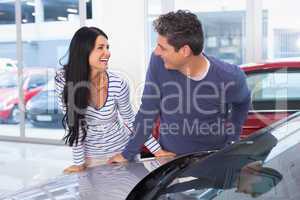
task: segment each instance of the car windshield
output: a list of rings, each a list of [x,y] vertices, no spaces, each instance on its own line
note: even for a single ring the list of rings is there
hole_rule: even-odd
[[[17,75],[15,74],[1,74],[0,77],[0,88],[8,88],[17,87],[17,83],[18,83],[17,79]]]
[[[280,197],[279,199],[289,199],[290,195],[299,199],[300,195],[298,188],[300,187],[300,158],[297,152],[300,147],[300,129],[299,125],[300,119],[300,113],[290,117],[287,123],[280,123],[276,125],[258,132],[246,139],[232,145],[216,153],[204,157],[200,157],[196,154],[172,161],[173,165],[169,165],[166,169],[159,169],[154,171],[141,182],[144,186],[141,196],[145,195],[150,199],[175,199],[226,200],[253,199],[273,199]],[[139,197],[137,191],[132,191],[131,196]]]

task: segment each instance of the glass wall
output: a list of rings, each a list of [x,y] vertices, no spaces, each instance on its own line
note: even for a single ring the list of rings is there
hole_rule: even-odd
[[[202,23],[203,25],[205,37],[205,54],[212,55],[230,63],[239,64],[243,63],[245,55],[245,29],[246,7],[246,0],[237,0],[239,1],[225,0],[221,1],[215,0],[174,0],[174,6],[173,10],[183,9],[184,10],[189,10],[196,14]],[[150,28],[152,22],[162,11],[159,14],[158,10],[163,6],[160,6],[159,1],[149,0],[148,13],[149,11],[148,22]],[[151,26],[150,31],[150,39],[149,37],[151,51],[155,46],[156,34]]]
[[[300,15],[299,10],[300,2],[292,0],[287,0],[283,3],[279,1],[265,0],[263,1],[264,19],[267,20],[265,31],[266,33],[264,39],[263,52],[264,50],[264,58],[269,59],[279,58],[296,57],[300,57],[300,24],[299,20]]]
[[[18,115],[17,110],[14,111],[15,104],[17,104],[16,99],[18,96],[18,80],[17,73],[16,44],[16,39],[15,10],[15,6],[12,1],[8,2],[1,1],[0,4],[0,68],[0,130],[1,128],[0,135],[3,136],[18,136],[19,134],[18,126],[11,122],[14,114]]]
[[[25,110],[25,137],[30,139],[50,139],[61,140],[64,133],[61,122],[63,116],[61,110],[57,107],[56,96],[54,90],[54,79],[55,71],[64,64],[70,40],[76,30],[80,27],[79,18],[79,4],[78,0],[28,0],[22,1],[21,11],[22,19],[22,58],[23,74],[21,78],[23,82],[22,88],[24,96]],[[0,96],[0,126],[1,130],[0,135],[5,136],[15,136],[20,137],[20,111],[19,107],[18,78],[16,52],[16,36],[15,13],[15,1],[1,1],[0,6]],[[86,1],[87,13],[87,18],[92,18],[92,0]]]

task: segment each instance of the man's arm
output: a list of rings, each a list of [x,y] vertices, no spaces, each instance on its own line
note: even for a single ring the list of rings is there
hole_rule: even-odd
[[[235,82],[229,93],[227,94],[227,98],[229,98],[229,102],[231,102],[232,106],[230,121],[231,121],[233,125],[235,130],[235,134],[231,135],[229,135],[229,140],[227,141],[234,141],[239,140],[240,135],[242,131],[242,127],[246,120],[248,115],[248,112],[251,101],[251,93],[247,85],[245,73],[240,69],[238,69],[236,76]]]
[[[127,128],[129,129],[130,133],[133,132],[133,125],[135,116],[130,102],[130,94],[129,87],[128,83],[124,80],[123,79],[120,85],[120,89],[119,94],[116,100],[118,106],[119,112],[122,117]],[[148,139],[144,144],[149,151],[154,154],[155,153],[160,150],[161,150],[161,148],[157,140],[156,140],[151,133]]]
[[[128,143],[122,154],[123,157],[128,160],[132,160],[136,154],[138,154],[142,145],[146,142],[152,132],[153,127],[160,108],[160,99],[161,97],[159,83],[156,77],[160,75],[157,73],[157,69],[160,63],[156,56],[152,55],[149,66],[147,71],[145,85],[141,101],[141,105],[137,114],[135,118],[134,125],[134,133],[135,133]]]

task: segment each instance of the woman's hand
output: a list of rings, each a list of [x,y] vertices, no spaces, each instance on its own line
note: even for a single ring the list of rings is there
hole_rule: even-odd
[[[72,165],[64,169],[64,173],[67,174],[76,173],[84,171],[86,168],[87,167],[83,164],[84,165]]]
[[[177,154],[167,151],[160,149],[162,150],[158,150],[158,151],[154,153],[154,155],[156,158],[165,157],[175,157],[176,155]]]
[[[128,162],[127,159],[126,159],[121,155],[123,154],[118,153],[120,154],[117,154],[113,156],[110,158],[109,159],[107,162],[107,164],[112,164],[123,163]]]

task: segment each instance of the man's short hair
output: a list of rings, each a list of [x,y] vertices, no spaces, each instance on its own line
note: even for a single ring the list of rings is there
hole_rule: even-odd
[[[203,32],[202,26],[200,21],[197,16],[189,11],[183,10],[179,10],[175,12],[171,12],[162,15],[157,19],[153,22],[154,27],[157,33],[167,38],[169,44],[173,46],[177,52],[183,45],[188,45],[191,49],[194,55],[198,55],[202,52],[204,43]]]

